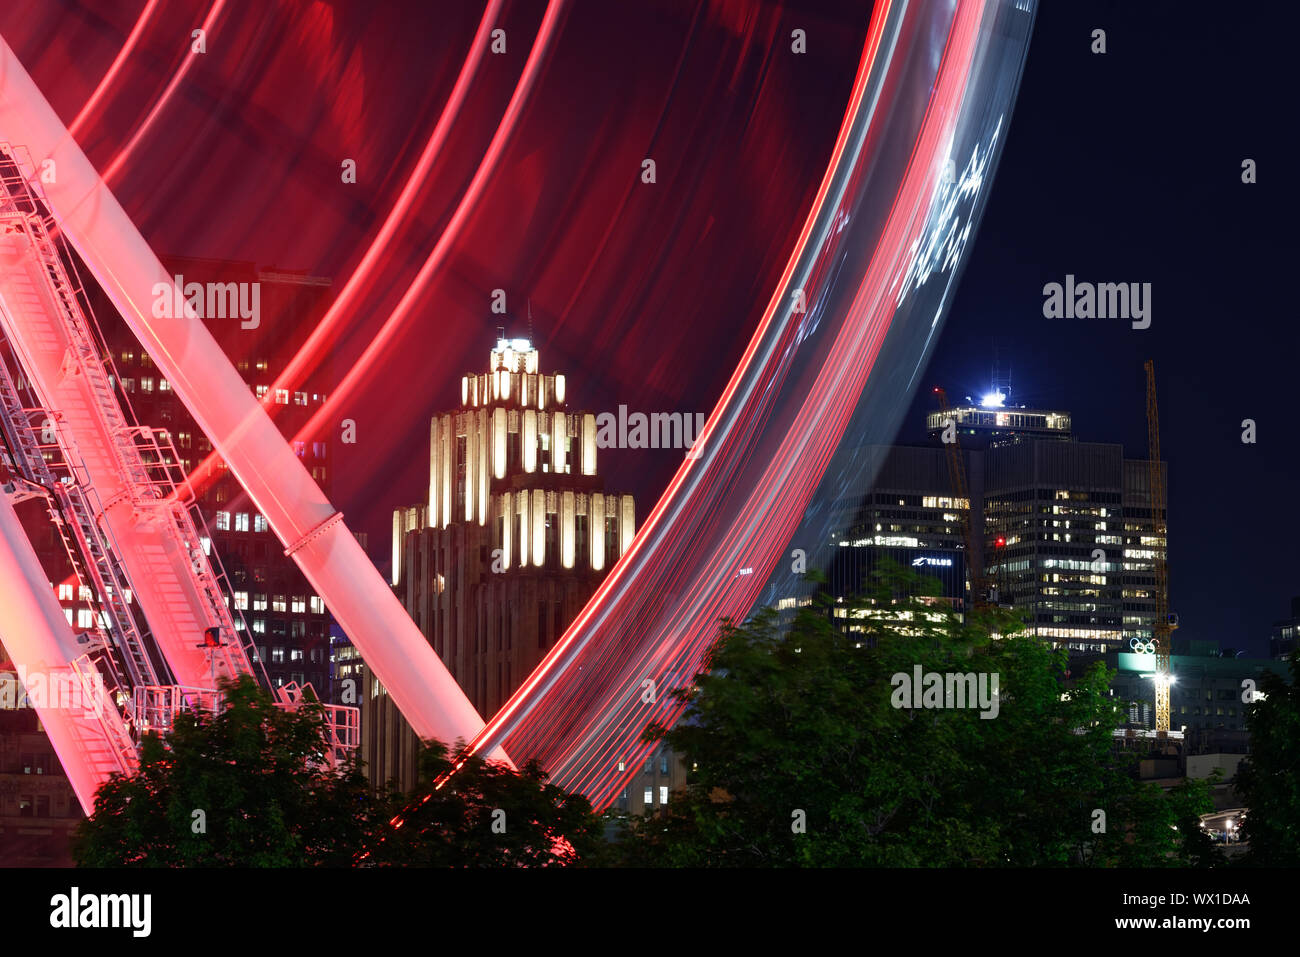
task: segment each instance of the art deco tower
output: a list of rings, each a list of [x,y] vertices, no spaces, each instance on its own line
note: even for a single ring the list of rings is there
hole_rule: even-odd
[[[634,538],[635,510],[632,496],[607,493],[597,473],[596,415],[566,410],[566,376],[541,374],[539,353],[527,339],[499,339],[491,352],[488,371],[461,378],[461,408],[431,420],[429,502],[395,511],[392,582],[410,614],[484,718],[496,712],[551,648]],[[413,786],[416,738],[371,675],[363,704],[363,756],[376,783],[395,778],[405,787]]]

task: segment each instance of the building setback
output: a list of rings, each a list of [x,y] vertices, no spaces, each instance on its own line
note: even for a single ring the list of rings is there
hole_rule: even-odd
[[[434,417],[430,432],[430,486],[428,502],[394,512],[392,579],[399,598],[481,715],[494,715],[553,646],[630,543],[636,530],[633,496],[607,493],[597,473],[596,415],[566,410],[567,384],[564,376],[541,374],[539,353],[528,340],[501,338],[491,352],[488,372],[461,378],[461,409]],[[374,784],[395,780],[406,790],[415,786],[418,741],[376,678],[369,676],[362,707],[362,755]]]
[[[1024,613],[1031,633],[1077,652],[1127,651],[1151,638],[1154,613],[1155,559],[1166,548],[1164,538],[1153,533],[1147,461],[1126,459],[1120,444],[1077,442],[1071,434],[1069,413],[1037,410],[960,408],[926,417],[935,445],[863,448],[858,454],[872,460],[875,477],[870,490],[837,503],[841,529],[834,542],[844,548],[914,556],[924,574],[932,557],[966,551],[961,519],[969,509],[972,519],[972,555],[965,555],[967,565],[984,568],[1001,601]],[[954,421],[967,477],[969,500],[955,496],[941,437],[948,417]],[[939,574],[945,596],[953,589]],[[855,563],[874,567],[874,557]],[[971,600],[967,581],[963,598]]]

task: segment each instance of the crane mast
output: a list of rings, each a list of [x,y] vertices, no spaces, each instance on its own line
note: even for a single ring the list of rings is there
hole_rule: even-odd
[[[1148,481],[1152,518],[1152,531],[1155,578],[1155,614],[1153,624],[1153,639],[1155,659],[1155,704],[1157,733],[1170,731],[1171,633],[1176,624],[1169,610],[1167,554],[1166,489],[1160,461],[1160,443],[1157,398],[1153,360],[1145,362],[1148,433]]]
[[[939,403],[941,412],[954,429],[953,442],[943,441],[953,493],[957,500],[954,505],[965,501],[966,509],[960,511],[962,518],[962,531],[966,554],[966,563],[971,585],[972,604],[976,611],[986,609],[996,603],[991,581],[985,572],[982,549],[977,553],[974,548],[974,534],[970,500],[964,464],[959,443],[956,437],[956,421],[949,416],[950,409],[944,388],[936,387],[934,391]]]

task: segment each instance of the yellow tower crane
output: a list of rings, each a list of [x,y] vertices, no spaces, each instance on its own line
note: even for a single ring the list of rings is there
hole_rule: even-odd
[[[1155,577],[1155,615],[1153,623],[1153,639],[1155,658],[1155,686],[1156,732],[1170,731],[1170,686],[1172,679],[1170,663],[1170,636],[1177,623],[1176,616],[1170,614],[1169,605],[1167,555],[1166,488],[1160,465],[1160,444],[1157,399],[1153,360],[1145,362],[1147,390],[1147,411],[1149,442],[1148,480],[1152,519],[1152,537]]]

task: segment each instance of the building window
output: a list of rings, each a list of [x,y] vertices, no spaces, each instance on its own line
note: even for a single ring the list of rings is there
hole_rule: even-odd
[[[253,597],[253,611],[264,611],[268,608],[267,596],[264,594],[255,594]]]
[[[146,393],[152,393],[154,390],[154,381],[153,377],[142,377],[140,381],[141,390]]]
[[[287,605],[286,596],[282,595],[275,595],[272,600],[272,610],[276,612],[285,612],[287,609]]]
[[[311,596],[309,600],[311,613],[316,614],[325,614],[324,600],[317,596]]]
[[[236,610],[244,611],[248,610],[249,606],[248,593],[245,591],[236,591],[234,594],[234,606]]]
[[[235,531],[240,532],[249,532],[249,514],[240,512],[235,515]]]
[[[258,533],[263,533],[267,531],[268,525],[266,517],[259,513],[254,516],[254,531]]]
[[[659,801],[661,805],[666,805],[668,802],[668,794],[669,788],[666,786],[660,786],[659,791]]]
[[[216,527],[218,531],[230,531],[230,513],[227,511],[218,511],[216,514]]]
[[[291,649],[290,654],[290,662],[302,661],[304,657],[304,651],[300,649]]]
[[[73,600],[74,596],[73,586],[68,583],[61,583],[58,587],[58,596],[60,600]]]
[[[273,663],[280,664],[284,663],[285,657],[285,649],[281,647],[272,648],[270,661]]]
[[[648,807],[653,805],[653,788],[648,786],[644,790],[644,804]]]
[[[257,385],[254,389],[255,395],[259,398],[264,398],[268,393],[268,386],[264,385]]]
[[[282,389],[275,389],[274,396],[276,403],[287,405],[289,402],[289,394],[288,390]]]
[[[307,406],[307,394],[304,392],[294,392],[294,404],[298,406]]]

